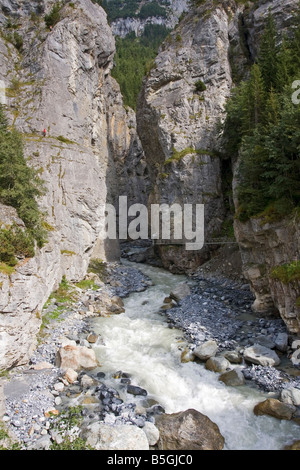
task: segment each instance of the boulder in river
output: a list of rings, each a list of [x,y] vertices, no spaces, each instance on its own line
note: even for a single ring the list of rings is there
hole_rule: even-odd
[[[67,345],[61,348],[60,348],[57,354],[57,366],[62,369],[66,370],[70,368],[76,371],[81,369],[90,370],[94,369],[99,365],[95,354],[94,350],[91,349],[84,346],[79,346]]]
[[[215,355],[218,349],[218,346],[216,342],[212,340],[210,340],[200,345],[200,346],[193,350],[193,354],[198,358],[203,361],[207,360]]]
[[[220,432],[219,427],[206,416],[194,409],[188,409],[188,410],[172,414],[164,414],[156,417],[155,424],[159,430],[160,436],[158,442],[158,450],[222,450],[224,446],[224,439]]]
[[[280,360],[278,356],[275,351],[258,344],[254,344],[254,345],[249,347],[244,350],[244,359],[249,362],[255,364],[263,366],[275,366],[280,364]]]
[[[230,364],[228,360],[224,357],[212,357],[208,359],[205,364],[205,368],[211,371],[216,372],[224,372],[228,369],[230,368]]]
[[[241,370],[237,368],[226,372],[220,375],[219,380],[229,386],[240,386],[245,384],[245,379],[243,374]]]
[[[254,414],[258,416],[263,415],[268,415],[278,419],[284,420],[288,420],[292,419],[293,415],[296,410],[296,408],[292,405],[285,403],[273,398],[269,398],[259,403],[254,407]]]

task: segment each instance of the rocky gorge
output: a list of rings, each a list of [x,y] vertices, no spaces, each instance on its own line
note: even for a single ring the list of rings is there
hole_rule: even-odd
[[[279,0],[252,2],[201,2],[189,10],[163,43],[152,67],[144,80],[136,112],[124,107],[119,86],[110,73],[114,63],[115,46],[113,32],[101,7],[90,0],[63,2],[58,23],[48,31],[41,17],[56,4],[50,0],[27,2],[1,1],[0,24],[3,32],[9,20],[16,24],[23,41],[22,51],[18,50],[5,34],[0,35],[0,80],[6,84],[6,109],[10,123],[22,133],[28,164],[39,171],[47,188],[39,203],[47,221],[48,243],[31,258],[21,259],[11,274],[0,270],[0,370],[6,371],[1,378],[1,414],[8,431],[4,445],[18,445],[23,449],[55,449],[66,441],[99,450],[133,450],[204,449],[224,449],[224,429],[199,411],[189,408],[171,413],[124,369],[103,372],[95,353],[101,344],[101,334],[94,331],[95,319],[123,316],[124,302],[132,293],[145,293],[153,283],[143,271],[143,264],[162,267],[172,273],[186,276],[184,283],[169,292],[156,313],[170,329],[181,332],[184,339],[178,346],[179,363],[203,367],[228,387],[246,387],[264,392],[265,399],[252,408],[257,419],[262,415],[294,425],[282,447],[286,448],[300,439],[297,427],[299,420],[299,282],[287,283],[271,276],[273,268],[299,258],[298,221],[287,219],[274,222],[252,218],[247,224],[234,220],[234,239],[223,238],[224,228],[233,207],[238,208],[235,192],[235,162],[222,159],[219,126],[225,115],[225,107],[237,75],[247,75],[247,62],[256,56],[265,18],[271,9],[278,29],[283,33],[289,26],[298,1],[288,0],[283,7]],[[194,203],[205,203],[205,247],[199,252],[187,252],[182,244],[143,243],[143,249],[130,242],[124,251],[117,240],[102,239],[106,204],[116,205],[119,195],[127,196],[129,204]],[[12,208],[0,204],[1,228],[16,224],[23,228],[23,222]],[[66,303],[54,295],[64,286],[69,292]],[[119,263],[121,257],[142,263],[140,268]],[[174,443],[183,428],[190,440]],[[233,192],[228,196],[228,173],[233,173]],[[178,1],[178,10],[186,6]]]

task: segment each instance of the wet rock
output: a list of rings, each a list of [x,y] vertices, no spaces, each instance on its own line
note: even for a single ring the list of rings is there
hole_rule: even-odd
[[[99,335],[95,333],[91,332],[92,333],[89,333],[86,339],[87,339],[88,343],[96,343],[99,337]]]
[[[240,364],[242,361],[242,357],[240,353],[236,351],[227,351],[224,353],[224,357],[231,363],[236,364]]]
[[[265,366],[275,366],[280,364],[280,360],[277,354],[272,350],[258,344],[254,344],[253,346],[249,347],[244,350],[244,359],[249,362],[255,364]]]
[[[129,384],[127,386],[127,391],[129,394],[136,395],[140,395],[145,396],[147,395],[147,391],[144,389],[140,387]]]
[[[294,443],[288,446],[285,446],[283,450],[300,450],[300,440],[296,440],[298,441],[292,442]]]
[[[278,400],[273,398],[269,398],[264,401],[259,403],[255,406],[253,410],[255,415],[259,416],[262,415],[268,415],[278,419],[285,420],[291,420],[293,416],[293,413],[295,413],[296,409],[295,407],[286,403],[282,403],[282,402]]]
[[[293,353],[291,357],[291,360],[294,366],[300,366],[300,349],[296,349]]]
[[[205,364],[205,368],[211,371],[216,372],[223,372],[230,368],[230,364],[228,360],[226,358],[222,357],[212,357],[208,359]]]
[[[143,428],[143,430],[145,433],[148,440],[150,446],[153,446],[158,442],[159,438],[159,431],[158,429],[153,423],[149,422],[145,422],[145,424]]]
[[[158,445],[158,450],[222,450],[224,445],[224,439],[219,430],[218,426],[214,423],[206,416],[192,408],[183,412],[171,414],[164,414],[156,418],[155,422],[160,434]]]
[[[204,343],[195,349],[193,350],[193,354],[199,359],[202,361],[205,361],[211,357],[215,355],[218,349],[218,346],[216,342],[212,340],[211,340]]]
[[[288,334],[284,332],[280,333],[279,332],[275,339],[275,348],[282,352],[286,352],[287,351],[288,343]]]
[[[296,406],[300,406],[300,389],[292,387],[290,388],[286,388],[281,391],[281,400],[285,403]]]
[[[226,384],[228,386],[240,386],[245,384],[245,379],[243,374],[240,369],[233,369],[233,370],[225,372],[219,377],[219,380]]]

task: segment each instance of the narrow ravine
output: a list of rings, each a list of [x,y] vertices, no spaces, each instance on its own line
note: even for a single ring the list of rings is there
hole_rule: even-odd
[[[254,415],[253,408],[257,403],[272,395],[248,386],[228,387],[218,380],[218,374],[205,369],[204,365],[194,362],[182,363],[180,359],[182,349],[185,343],[184,334],[179,330],[169,327],[166,316],[158,313],[164,299],[176,285],[184,280],[184,276],[175,275],[161,269],[141,264],[130,263],[152,279],[153,285],[143,292],[135,292],[125,299],[125,313],[93,319],[93,327],[102,337],[104,344],[95,347],[96,353],[101,364],[101,370],[108,375],[114,371],[120,370],[131,375],[133,384],[145,388],[150,399],[156,400],[168,414],[193,408],[206,415],[219,426],[221,432],[225,439],[225,450],[278,450],[300,438],[300,427],[295,423],[264,416],[258,417]]]

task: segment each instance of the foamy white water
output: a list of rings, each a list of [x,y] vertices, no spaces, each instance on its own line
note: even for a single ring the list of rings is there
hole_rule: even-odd
[[[193,408],[206,415],[219,426],[221,432],[225,439],[225,450],[278,450],[300,438],[300,426],[292,422],[264,416],[258,417],[253,414],[253,407],[270,395],[248,387],[228,387],[217,379],[219,374],[206,370],[204,366],[193,362],[181,363],[180,359],[181,353],[180,347],[184,341],[182,332],[168,327],[165,317],[157,313],[167,295],[185,277],[175,275],[160,269],[145,265],[135,265],[156,283],[144,292],[131,294],[125,301],[125,313],[106,318],[102,317],[95,319],[94,328],[103,338],[105,345],[96,347],[95,350],[104,372],[112,373],[120,370],[132,374],[132,383],[147,389],[149,397],[158,401],[165,409],[168,414]]]

